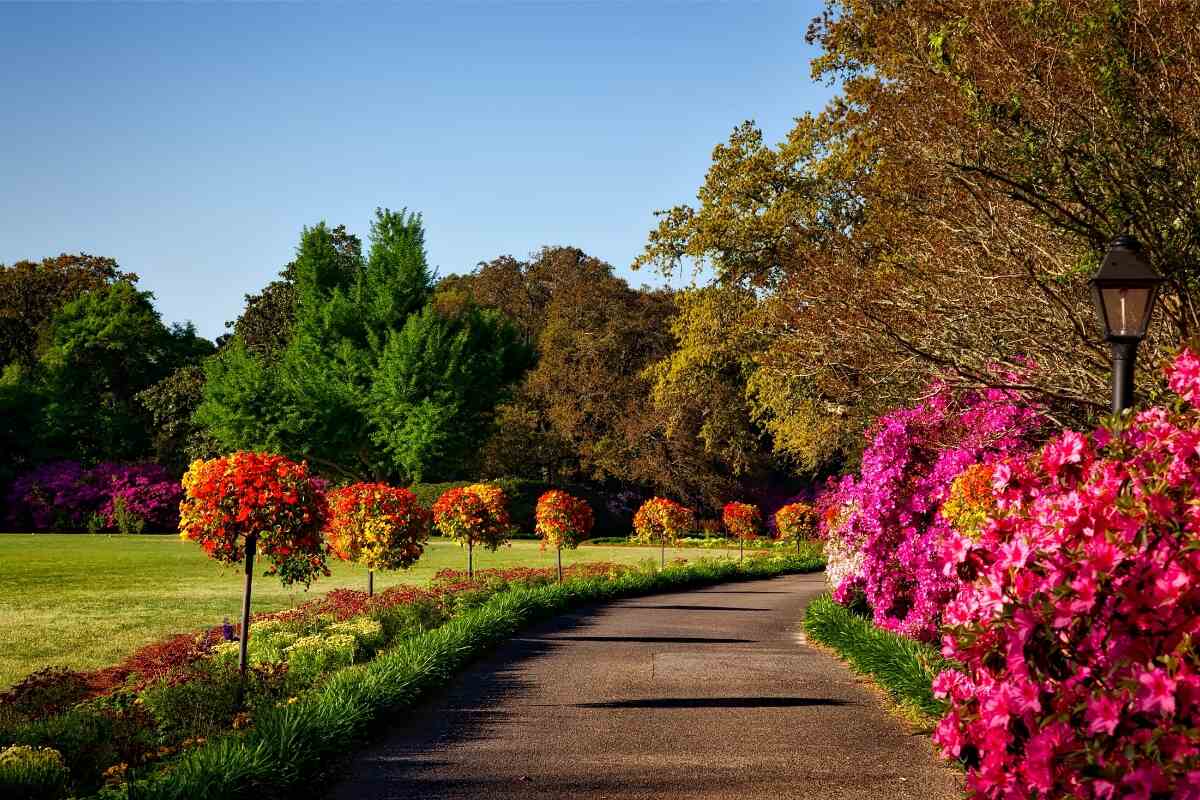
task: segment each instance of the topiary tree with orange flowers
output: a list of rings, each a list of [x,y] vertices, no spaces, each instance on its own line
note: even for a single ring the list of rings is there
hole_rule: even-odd
[[[473,579],[473,550],[476,543],[494,551],[509,540],[513,528],[507,511],[507,499],[502,489],[492,484],[474,484],[469,486],[451,489],[442,494],[433,505],[433,521],[439,532],[468,548],[468,577]]]
[[[329,512],[325,498],[314,484],[305,463],[297,463],[277,455],[252,452],[236,452],[220,458],[194,461],[183,478],[184,497],[180,507],[180,537],[197,542],[211,558],[230,564],[245,563],[245,579],[241,624],[239,668],[243,679],[239,687],[239,705],[244,687],[254,559],[259,550],[271,563],[266,575],[278,575],[284,586],[302,582],[307,587],[317,576],[330,574],[326,562],[327,549],[321,534]]]
[[[591,508],[587,502],[561,490],[550,490],[540,496],[535,509],[535,529],[542,539],[542,547],[551,546],[556,549],[558,578],[559,582],[563,581],[562,560],[561,553],[563,548],[575,549],[585,539],[592,529],[594,522],[594,516]]]
[[[775,518],[778,540],[783,541],[794,541],[799,554],[800,542],[815,539],[817,535],[818,515],[812,505],[802,502],[795,502],[783,506],[775,512]]]
[[[661,563],[665,568],[665,548],[668,543],[673,544],[678,538],[695,529],[696,525],[695,515],[691,509],[666,498],[654,497],[644,503],[636,513],[633,520],[635,539],[649,544],[658,543],[661,549]]]
[[[373,595],[374,574],[375,570],[395,570],[408,568],[419,559],[430,534],[431,514],[419,504],[411,491],[381,483],[357,483],[328,492],[330,514],[326,529],[326,538],[333,553],[343,560],[360,564],[368,569],[368,596]]]
[[[762,521],[762,513],[756,505],[733,501],[724,506],[722,512],[722,520],[725,527],[731,536],[739,541],[739,560],[744,557],[744,548],[745,542],[757,539],[761,533]]]

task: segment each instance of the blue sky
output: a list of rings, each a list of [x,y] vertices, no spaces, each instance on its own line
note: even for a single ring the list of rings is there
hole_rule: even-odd
[[[78,251],[111,256],[140,275],[167,321],[191,320],[210,338],[239,313],[244,293],[258,291],[290,259],[302,227],[325,219],[364,236],[374,207],[406,207],[423,213],[431,262],[443,273],[462,272],[503,253],[523,257],[545,244],[570,244],[608,261],[634,283],[660,283],[659,275],[628,270],[654,224],[653,210],[693,199],[715,146],[743,119],[756,119],[772,142],[785,136],[794,116],[823,107],[833,90],[810,80],[805,31],[820,2],[642,2],[442,3],[385,5],[0,5],[0,263]]]

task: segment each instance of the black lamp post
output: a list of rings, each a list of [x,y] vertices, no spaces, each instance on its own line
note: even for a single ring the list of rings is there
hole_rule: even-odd
[[[1111,242],[1099,270],[1090,282],[1094,301],[1104,327],[1106,340],[1111,344],[1113,363],[1113,381],[1112,412],[1118,413],[1132,405],[1134,394],[1133,378],[1137,347],[1146,334],[1160,285],[1165,280],[1156,273],[1146,257],[1139,242],[1131,236],[1122,235]]]

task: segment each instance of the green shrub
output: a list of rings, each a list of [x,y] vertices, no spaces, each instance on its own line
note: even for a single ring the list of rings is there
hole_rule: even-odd
[[[335,623],[326,628],[326,634],[340,634],[353,636],[356,647],[356,657],[360,660],[371,657],[375,652],[383,647],[386,642],[382,622],[367,616],[360,616],[341,622]]]
[[[300,638],[285,651],[288,667],[290,681],[301,686],[306,686],[315,682],[322,674],[354,663],[356,647],[354,635],[336,633],[331,635],[315,634]]]
[[[940,718],[945,710],[945,704],[933,696],[931,686],[934,677],[948,665],[934,647],[878,628],[868,619],[837,603],[826,595],[812,600],[805,613],[804,628],[809,638],[834,650],[847,661],[854,670],[873,679],[888,692],[893,701],[929,721]]]
[[[60,752],[50,748],[40,748],[18,745],[0,750],[0,796],[10,800],[54,800],[62,796],[66,790],[69,774]]]
[[[411,601],[372,612],[372,617],[380,622],[386,641],[390,643],[404,637],[414,635],[440,626],[450,618],[450,611],[443,603],[431,598],[419,598]]]

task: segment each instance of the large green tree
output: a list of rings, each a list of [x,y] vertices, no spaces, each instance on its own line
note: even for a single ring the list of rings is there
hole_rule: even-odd
[[[762,410],[777,424],[799,431],[787,418],[838,421],[826,439],[836,442],[884,407],[910,396],[933,372],[969,386],[1003,385],[1027,391],[1050,404],[1053,413],[1078,420],[1105,408],[1110,358],[1091,308],[1086,284],[1111,236],[1127,231],[1137,234],[1168,281],[1159,321],[1141,360],[1149,381],[1161,350],[1196,329],[1200,217],[1191,199],[1200,183],[1200,93],[1196,81],[1200,10],[1193,2],[1012,3],[993,0],[889,2],[832,1],[809,35],[824,51],[814,64],[815,77],[840,82],[841,94],[820,114],[800,117],[786,139],[772,147],[752,124],[742,125],[718,148],[696,202],[665,211],[639,262],[674,270],[694,261],[710,264],[721,282],[755,289],[767,311],[756,324],[771,334],[771,346],[756,358],[763,365]]]
[[[433,475],[461,474],[471,450],[459,441],[485,422],[505,383],[514,379],[517,368],[496,377],[492,365],[512,358],[506,327],[479,314],[442,318],[430,308],[434,279],[425,254],[423,227],[419,215],[378,209],[371,227],[367,258],[345,230],[320,224],[303,231],[295,259],[284,272],[284,282],[293,288],[292,314],[272,314],[287,325],[262,326],[279,334],[258,336],[259,346],[249,345],[240,334],[252,330],[245,315],[235,327],[236,336],[206,367],[204,397],[195,419],[226,448],[263,448],[310,460],[326,471],[344,477],[408,480]],[[420,420],[393,415],[422,415]]]

